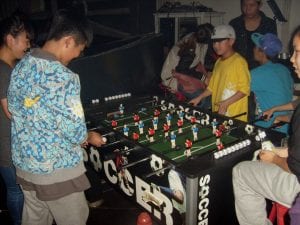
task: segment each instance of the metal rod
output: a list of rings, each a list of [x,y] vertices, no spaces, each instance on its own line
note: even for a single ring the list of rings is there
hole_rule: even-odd
[[[148,157],[144,158],[135,162],[128,164],[123,166],[122,168],[124,168],[124,169],[135,165],[148,160],[152,158],[151,157]]]

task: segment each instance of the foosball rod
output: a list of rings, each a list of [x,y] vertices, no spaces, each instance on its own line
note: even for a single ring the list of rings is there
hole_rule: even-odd
[[[243,116],[243,115],[247,115],[247,112],[243,112],[243,113],[238,114],[231,117],[229,118],[233,119]]]
[[[158,173],[168,169],[172,168],[172,165],[168,165],[168,166],[162,168],[147,174],[147,175],[142,176],[145,178],[148,178],[152,176],[157,174]]]
[[[112,142],[104,145],[104,147],[107,147],[121,143],[123,142],[119,140],[118,141]]]
[[[122,166],[123,169],[131,167],[140,163],[151,159],[151,157],[147,157],[142,159],[141,159],[137,161],[130,163],[126,165]]]

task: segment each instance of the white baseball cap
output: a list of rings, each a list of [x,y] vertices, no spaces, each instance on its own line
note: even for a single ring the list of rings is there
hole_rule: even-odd
[[[228,25],[219,25],[215,27],[212,34],[211,39],[221,39],[230,38],[235,39],[236,37],[235,32],[232,26]]]

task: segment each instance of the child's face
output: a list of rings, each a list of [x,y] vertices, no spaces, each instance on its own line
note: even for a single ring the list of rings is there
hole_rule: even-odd
[[[15,37],[10,36],[10,41],[11,39],[9,46],[11,49],[13,54],[16,59],[21,59],[24,55],[27,49],[30,48],[30,41],[26,32],[24,31],[19,34],[19,35],[14,38]]]
[[[290,60],[293,65],[293,66],[298,77],[300,78],[300,34],[299,34],[295,36],[293,40],[293,50],[294,48],[293,54]]]
[[[225,58],[233,51],[232,46],[234,42],[234,40],[232,39],[223,39],[225,40],[218,41],[214,41],[213,43],[213,47],[217,55],[219,55],[223,58]]]
[[[262,4],[260,4],[255,0],[244,0],[241,7],[242,9],[242,11],[245,17],[252,18],[256,16],[257,15],[258,15],[261,5]]]
[[[262,54],[262,50],[256,46],[255,46],[253,50],[254,59],[257,61],[260,61],[261,59]]]
[[[64,65],[68,65],[70,61],[78,57],[84,49],[85,48],[85,44],[76,44],[73,38],[65,45],[65,47],[62,57],[61,56],[61,61]]]

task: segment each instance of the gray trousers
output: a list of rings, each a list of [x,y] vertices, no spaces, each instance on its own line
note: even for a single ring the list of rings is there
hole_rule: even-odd
[[[293,174],[286,172],[282,169],[274,164],[257,161],[246,161],[240,163],[233,168],[233,186],[234,190],[236,214],[240,225],[271,225],[272,223],[267,219],[266,204],[265,198],[279,203],[290,208],[295,198],[300,191],[300,186],[298,182],[297,177]]]
[[[83,192],[76,192],[56,200],[50,201],[42,201],[37,198],[34,191],[23,191],[25,200],[23,210],[22,225],[52,225],[53,219],[54,218],[57,225],[85,225],[89,214],[89,209]]]

